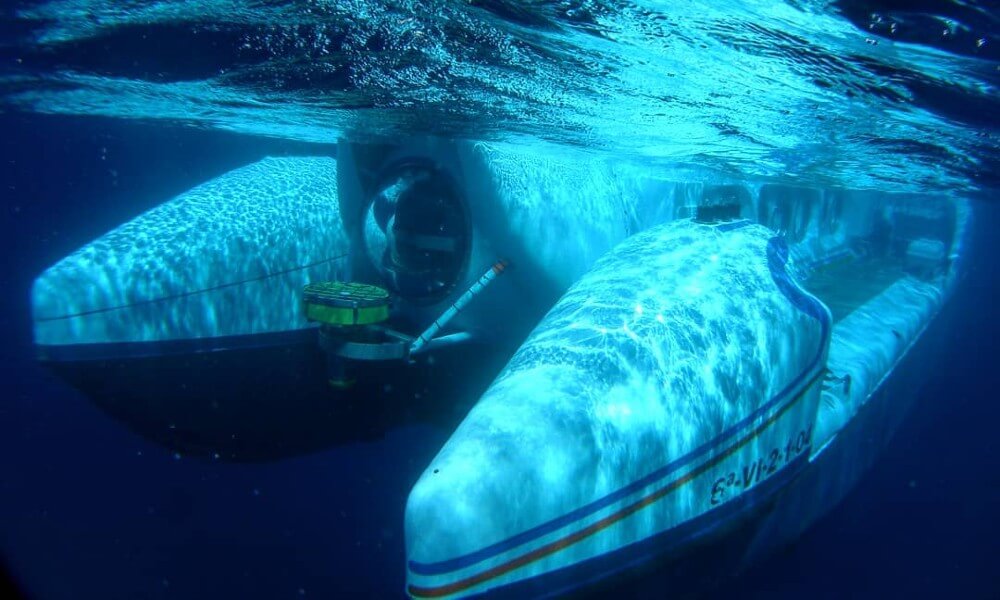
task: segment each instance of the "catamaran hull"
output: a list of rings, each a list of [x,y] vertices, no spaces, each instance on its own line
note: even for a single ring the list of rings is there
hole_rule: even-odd
[[[902,251],[874,254],[849,264],[849,277],[833,288],[809,272],[838,272],[836,244],[802,242],[793,250],[785,237],[744,221],[714,226],[676,221],[630,238],[605,257],[560,300],[524,344],[415,485],[407,504],[408,592],[414,598],[554,596],[665,556],[688,563],[708,545],[721,544],[733,565],[742,566],[795,537],[844,496],[877,455],[916,396],[933,345],[917,346],[955,283],[955,272],[945,261],[930,269],[912,255],[913,246],[940,248],[944,242],[925,239],[892,241]],[[802,280],[812,281],[839,312],[836,321],[826,304],[802,288]],[[964,219],[958,219],[952,249],[960,247]]]
[[[837,434],[837,439],[811,460],[804,455],[792,470],[771,478],[740,497],[738,501],[708,512],[694,520],[633,545],[620,548],[582,563],[468,597],[524,599],[569,596],[582,598],[630,595],[630,591],[655,589],[665,597],[695,597],[724,583],[725,579],[739,574],[793,542],[844,499],[879,457],[920,396],[919,391],[944,356],[944,348],[932,341],[945,334],[950,316],[946,307],[896,367],[892,377],[885,379],[854,418]]]

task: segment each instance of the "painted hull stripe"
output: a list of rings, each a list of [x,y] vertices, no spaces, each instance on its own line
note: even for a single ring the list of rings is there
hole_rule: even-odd
[[[657,557],[672,555],[678,558],[693,543],[708,538],[736,520],[749,517],[804,472],[808,465],[809,452],[805,450],[776,473],[733,499],[676,526],[625,546],[565,567],[473,594],[471,598],[511,599],[520,600],[527,598],[554,598],[588,586],[608,577],[646,563]]]
[[[686,454],[641,478],[601,498],[570,512],[496,543],[465,555],[437,562],[425,563],[411,560],[407,562],[410,571],[419,575],[442,575],[482,562],[572,524],[622,500],[669,476],[734,437],[802,387],[803,382],[815,378],[824,366],[826,349],[831,331],[831,320],[829,312],[821,302],[798,287],[787,272],[788,246],[782,238],[773,238],[767,244],[767,262],[770,274],[780,292],[799,310],[819,321],[821,328],[821,337],[818,349],[811,362],[792,382],[754,412],[719,435]]]
[[[409,586],[408,591],[411,596],[421,598],[438,598],[458,593],[503,575],[554,554],[606,529],[674,492],[710,470],[731,456],[773,424],[802,398],[805,393],[818,378],[817,376],[807,382],[795,397],[745,436],[719,454],[677,479],[656,491],[576,532],[542,546],[518,557],[477,574],[446,585],[434,587]]]

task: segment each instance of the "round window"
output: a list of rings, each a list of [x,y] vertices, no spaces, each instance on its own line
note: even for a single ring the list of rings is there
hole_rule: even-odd
[[[448,294],[462,278],[466,269],[471,246],[471,230],[468,211],[451,177],[428,162],[410,161],[400,163],[385,172],[368,207],[364,227],[364,236],[367,254],[373,265],[395,293],[411,301],[432,302]]]

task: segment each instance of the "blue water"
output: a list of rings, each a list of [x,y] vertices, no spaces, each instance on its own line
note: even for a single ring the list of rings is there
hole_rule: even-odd
[[[141,438],[42,368],[34,360],[28,299],[31,281],[53,262],[124,221],[205,180],[267,155],[331,154],[340,136],[371,141],[406,132],[575,146],[643,161],[779,181],[905,191],[946,191],[976,199],[975,255],[933,341],[952,348],[884,455],[841,505],[792,546],[741,576],[709,582],[709,598],[999,597],[1000,463],[997,350],[1000,322],[994,315],[1000,284],[995,262],[998,168],[998,14],[991,3],[889,2],[694,3],[671,7],[652,2],[270,2],[94,2],[66,1],[9,3],[0,9],[0,235],[4,292],[0,299],[0,549],[8,588],[37,598],[253,598],[400,597],[404,586],[402,506],[412,484],[462,416],[456,411],[433,422],[368,418],[358,439],[306,456],[265,463],[235,464],[181,455]],[[648,573],[621,591],[628,597],[663,598],[656,573]]]

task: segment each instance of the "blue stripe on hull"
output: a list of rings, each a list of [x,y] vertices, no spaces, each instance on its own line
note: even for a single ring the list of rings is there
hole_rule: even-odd
[[[778,473],[736,498],[668,530],[627,546],[571,566],[484,592],[472,597],[495,599],[520,599],[558,596],[582,588],[619,573],[645,564],[659,557],[682,554],[693,544],[724,537],[729,530],[751,519],[808,466],[808,453],[803,453]]]

